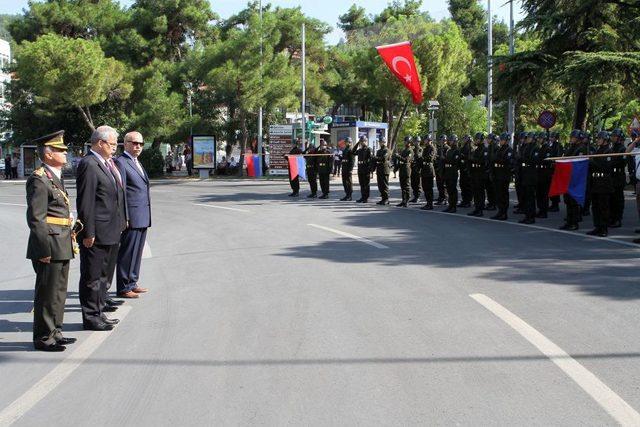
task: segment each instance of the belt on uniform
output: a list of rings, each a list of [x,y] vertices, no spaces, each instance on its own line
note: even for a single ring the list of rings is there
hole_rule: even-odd
[[[73,221],[69,218],[63,218],[46,216],[46,223],[51,224],[63,226],[71,226]]]
[[[366,162],[363,161],[358,161],[358,164],[362,164]]]
[[[481,168],[482,166],[483,165],[477,164],[472,164],[472,168]]]
[[[445,167],[446,168],[454,167],[454,165],[447,164],[444,165]]]
[[[608,176],[608,175],[604,173],[600,173],[597,172],[593,173],[592,172],[592,177],[603,177]]]
[[[501,164],[496,163],[495,162],[494,167],[498,168],[502,168],[506,166]]]

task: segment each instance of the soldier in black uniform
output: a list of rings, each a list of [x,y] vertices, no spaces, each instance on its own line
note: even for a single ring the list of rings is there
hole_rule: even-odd
[[[416,203],[419,199],[421,192],[421,181],[422,159],[422,152],[421,141],[419,136],[414,138],[413,155],[411,165],[411,176],[410,180],[413,197],[410,201],[412,203]]]
[[[525,142],[528,133],[523,131],[519,133],[514,143],[513,150],[514,150],[513,155],[515,159],[514,175],[515,193],[516,191],[517,203],[514,207],[514,214],[523,214],[522,206],[525,206],[522,202],[522,195],[521,174],[522,164],[521,160],[522,148]]]
[[[380,147],[377,152],[374,160],[375,164],[376,176],[378,188],[382,199],[376,204],[381,205],[389,205],[389,186],[390,164],[391,154],[387,146],[387,142],[385,138],[381,138],[380,143]]]
[[[554,162],[544,160],[547,158],[552,157],[551,150],[552,148],[550,142],[546,141],[546,136],[544,132],[538,132],[536,137],[539,148],[539,161],[537,178],[536,197],[537,210],[536,217],[539,218],[548,218],[549,200],[548,195],[552,179],[554,167]]]
[[[290,185],[292,189],[292,193],[289,194],[289,197],[298,197],[299,193],[300,184],[299,183],[299,175],[292,179],[290,174]],[[291,155],[301,155],[302,151],[299,147],[299,140],[294,143],[292,148],[288,154]]]
[[[558,132],[551,132],[549,135],[550,157],[561,157],[563,154],[563,148],[559,141],[559,136],[560,136]],[[550,197],[550,202],[551,204],[547,212],[559,212],[559,207],[560,197],[561,196],[558,195]],[[552,162],[550,174],[552,178],[555,170],[555,162]]]
[[[535,142],[535,132],[529,132],[523,145],[520,162],[521,166],[521,171],[522,199],[523,205],[521,208],[526,217],[518,222],[525,224],[535,224],[536,206],[537,170],[539,163],[539,155],[538,148]]]
[[[590,189],[591,185],[591,179],[588,179],[584,205],[581,209],[581,215],[580,222],[583,216],[589,216],[591,211],[591,193]],[[586,149],[586,155],[593,154],[597,149],[597,147],[593,145],[591,136],[590,132],[586,131],[582,131],[581,134],[582,142]]]
[[[491,211],[496,210],[496,202],[495,187],[493,183],[492,170],[491,166],[494,153],[498,149],[499,136],[491,132],[487,137],[485,145],[485,149],[487,150],[487,168],[485,172],[484,188],[486,193],[486,197],[487,203],[484,210]]]
[[[463,142],[460,148],[460,154],[461,158],[460,163],[460,179],[461,201],[458,205],[458,207],[466,208],[470,207],[473,199],[473,195],[471,183],[470,168],[470,160],[473,147],[471,135],[465,135],[462,140]]]
[[[342,181],[345,193],[344,197],[339,200],[341,201],[351,201],[353,188],[352,181],[352,172],[354,167],[355,161],[355,154],[352,148],[352,139],[348,136],[345,140],[345,147],[343,150],[341,160],[341,165]]]
[[[566,215],[565,224],[560,227],[561,230],[567,230],[571,231],[578,230],[581,219],[581,208],[577,201],[567,193],[563,196],[566,207]],[[584,155],[586,154],[586,149],[580,140],[581,131],[575,128],[570,135],[569,145],[564,152],[564,156],[568,157]]]
[[[311,193],[306,197],[311,198],[317,198],[317,174],[318,170],[317,165],[317,156],[313,156],[312,154],[316,154],[316,149],[313,144],[313,142],[309,142],[309,145],[303,154],[309,154],[310,156],[305,156],[305,166],[307,178],[310,188]]]
[[[30,231],[26,257],[31,260],[36,276],[34,299],[33,342],[36,350],[57,352],[66,350],[65,345],[74,343],[76,339],[63,337],[62,330],[70,261],[74,256],[71,210],[71,205],[62,178],[62,168],[66,162],[67,149],[63,141],[64,130],[33,140],[37,146],[38,154],[44,165],[35,170],[28,179],[26,185],[27,213],[27,221]]]
[[[484,143],[485,135],[479,131],[475,136],[474,141],[475,146],[471,154],[470,165],[470,170],[471,182],[473,194],[474,210],[466,215],[479,217],[483,216],[483,211],[485,207],[485,191],[487,172],[489,168],[489,148]]]
[[[367,203],[370,193],[370,169],[372,157],[372,151],[367,142],[367,138],[365,136],[361,136],[357,145],[356,146],[356,153],[358,164],[358,175],[361,192],[361,198],[355,201],[359,203]]]
[[[457,186],[459,167],[460,169],[460,158],[461,160],[460,152],[457,145],[457,137],[455,140],[449,141],[449,145],[445,146],[446,150],[444,154],[444,179],[446,188],[448,195],[448,208],[442,212],[455,213],[457,208],[458,194]],[[443,141],[447,141],[446,137],[441,137]]]
[[[508,220],[507,214],[509,205],[509,186],[513,172],[514,164],[514,160],[513,151],[509,144],[510,134],[505,132],[500,135],[499,142],[499,146],[492,161],[493,177],[493,183],[495,187],[496,201],[498,211],[496,215],[490,218],[497,220]]]
[[[435,162],[436,184],[438,192],[438,197],[435,203],[436,205],[440,205],[444,204],[447,200],[444,174],[445,176],[445,169],[444,165],[445,153],[447,149],[446,142],[447,144],[447,139],[446,135],[441,135],[438,139],[436,143],[436,158]]]
[[[591,198],[593,205],[593,217],[594,229],[586,234],[593,235],[604,237],[608,236],[608,231],[611,195],[614,193],[613,169],[613,157],[599,157],[589,159],[589,164],[591,183]],[[597,136],[597,144],[598,148],[594,154],[607,154],[611,153],[609,145],[609,133],[605,131],[600,131]]]
[[[431,140],[431,136],[424,136],[423,141],[424,145],[422,149],[422,158],[421,181],[422,188],[424,192],[426,203],[421,209],[424,210],[433,210],[433,203],[434,195],[433,188],[435,172],[434,165],[436,153],[436,149]]]
[[[403,150],[398,154],[396,152],[396,159],[399,171],[399,178],[402,196],[402,201],[395,207],[406,207],[409,200],[410,192],[411,166],[413,159],[412,141],[410,137],[405,137]]]
[[[333,156],[331,152],[327,147],[327,142],[321,139],[319,148],[316,154],[322,154],[321,156],[317,156],[318,172],[322,194],[318,199],[328,199],[330,190],[330,176],[332,171],[333,161]]]
[[[611,214],[609,227],[613,228],[617,228],[621,227],[621,222],[623,217],[625,201],[624,198],[624,188],[626,184],[626,175],[625,168],[627,163],[626,156],[620,156],[616,157],[612,157],[613,179],[614,190],[611,199]],[[611,153],[624,153],[626,150],[624,143],[625,134],[621,129],[617,128],[611,132]]]

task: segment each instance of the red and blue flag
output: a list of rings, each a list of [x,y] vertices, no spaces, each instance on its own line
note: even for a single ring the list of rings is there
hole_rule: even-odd
[[[288,156],[289,172],[289,176],[290,180],[294,180],[297,176],[298,177],[303,180],[306,180],[306,162],[304,156]]]
[[[251,155],[246,158],[247,169],[247,173],[249,177],[258,177],[262,176],[262,164],[259,155]]]
[[[565,194],[569,194],[579,205],[584,206],[588,173],[589,159],[571,159],[569,160],[560,160],[556,161],[554,174],[552,180],[549,192],[549,197]]]

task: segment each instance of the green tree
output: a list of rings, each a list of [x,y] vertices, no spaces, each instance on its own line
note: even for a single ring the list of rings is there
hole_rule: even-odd
[[[17,76],[25,85],[31,89],[36,103],[44,103],[49,106],[62,107],[73,107],[80,113],[86,124],[91,129],[95,128],[90,108],[110,98],[126,99],[132,90],[126,78],[125,65],[111,58],[107,58],[97,42],[81,39],[71,39],[48,33],[33,42],[24,41],[16,52]]]
[[[361,30],[366,28],[372,25],[372,20],[367,16],[366,11],[363,7],[357,6],[356,4],[352,4],[352,5],[346,13],[339,16],[338,27],[346,33],[356,30]]]

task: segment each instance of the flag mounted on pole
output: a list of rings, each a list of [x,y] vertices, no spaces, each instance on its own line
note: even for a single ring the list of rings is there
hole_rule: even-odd
[[[246,157],[247,173],[248,177],[262,177],[262,168],[261,159],[259,155],[249,155]]]
[[[290,180],[294,180],[297,176],[298,177],[303,180],[307,180],[306,173],[306,164],[304,156],[301,155],[297,156],[292,156],[291,154],[288,158],[289,170],[289,174]]]
[[[410,42],[406,41],[400,43],[375,47],[377,51],[391,71],[412,94],[414,104],[420,104],[423,100],[423,95],[419,77],[416,66],[415,61]]]
[[[580,206],[584,206],[589,162],[589,159],[574,159],[570,160],[560,160],[556,161],[555,168],[549,192],[549,197],[565,194],[570,195]]]

